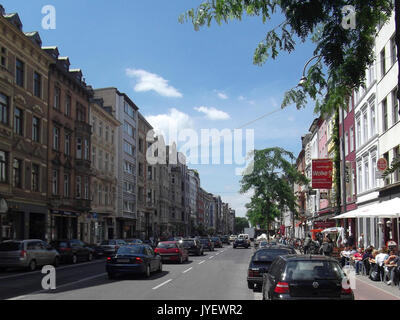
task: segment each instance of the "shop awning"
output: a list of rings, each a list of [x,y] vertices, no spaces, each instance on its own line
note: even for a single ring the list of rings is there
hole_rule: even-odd
[[[378,205],[380,204],[377,203],[364,207],[339,215],[335,217],[332,218],[335,219],[340,219],[353,218],[357,218],[361,217],[362,214],[366,214],[369,213],[374,212],[375,209],[380,206]]]
[[[357,218],[366,218],[370,217],[381,218],[397,218],[400,213],[400,197],[374,204],[364,207],[342,214],[338,216],[334,217],[334,219]]]

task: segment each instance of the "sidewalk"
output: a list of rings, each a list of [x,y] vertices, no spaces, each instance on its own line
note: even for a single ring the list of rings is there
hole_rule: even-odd
[[[400,300],[400,290],[398,286],[389,286],[382,282],[377,282],[370,280],[367,276],[356,275],[356,287],[354,290],[355,300]]]

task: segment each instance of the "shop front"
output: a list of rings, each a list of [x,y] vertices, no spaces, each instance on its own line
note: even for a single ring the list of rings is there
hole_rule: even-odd
[[[65,211],[55,210],[51,210],[51,240],[72,239],[78,239],[78,219],[80,216],[80,212]]]

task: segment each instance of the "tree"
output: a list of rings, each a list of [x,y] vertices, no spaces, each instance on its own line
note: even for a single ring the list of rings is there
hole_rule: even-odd
[[[297,198],[293,191],[293,186],[295,183],[299,185],[305,185],[309,183],[308,179],[301,173],[297,169],[293,163],[296,159],[292,153],[281,148],[269,148],[262,150],[255,150],[253,163],[251,165],[254,169],[248,174],[244,175],[241,181],[241,192],[244,193],[253,189],[254,193],[250,203],[246,205],[248,210],[247,215],[253,225],[258,224],[269,229],[271,222],[280,215],[282,211],[286,208],[293,212],[295,216],[298,216],[297,203]]]
[[[203,2],[195,9],[190,9],[178,18],[181,23],[188,20],[192,22],[196,31],[203,25],[210,26],[213,19],[219,24],[233,20],[241,20],[243,15],[254,16],[259,16],[264,24],[280,8],[285,20],[267,32],[265,39],[258,44],[254,54],[253,63],[261,66],[269,57],[276,58],[280,51],[292,52],[295,48],[297,41],[305,41],[311,37],[312,41],[316,44],[314,55],[321,57],[308,71],[307,81],[300,87],[295,87],[287,92],[282,103],[282,108],[294,103],[298,109],[306,106],[308,96],[316,101],[315,112],[332,114],[337,109],[345,106],[352,90],[364,85],[366,68],[374,62],[373,50],[374,46],[374,41],[379,24],[386,22],[395,8],[397,57],[400,62],[400,0],[394,0],[394,8],[391,0],[315,0],[304,1],[294,0],[208,0]],[[348,4],[355,8],[356,28],[342,28],[343,17],[342,9]],[[322,59],[326,69],[326,75],[323,70]],[[400,89],[397,96],[400,100]],[[400,71],[398,81],[400,85]]]
[[[249,227],[249,221],[244,217],[235,217],[235,219],[234,232],[238,234],[241,233],[243,233],[244,229]]]

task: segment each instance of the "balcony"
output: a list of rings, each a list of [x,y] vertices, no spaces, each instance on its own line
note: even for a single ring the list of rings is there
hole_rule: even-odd
[[[91,135],[92,129],[91,130],[92,126],[91,125],[85,122],[79,121],[75,121],[75,130],[77,134],[82,133],[83,133],[89,136]]]

